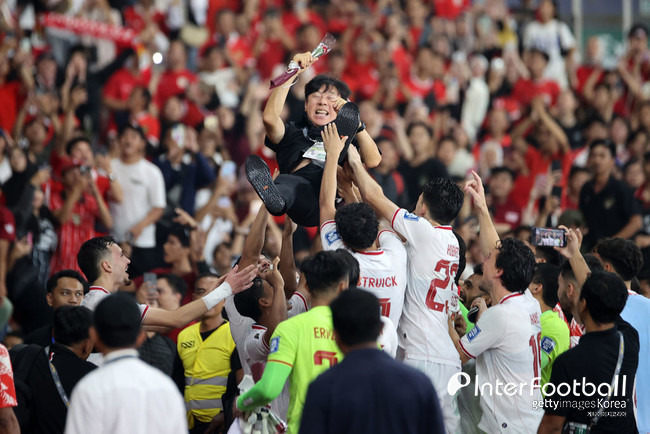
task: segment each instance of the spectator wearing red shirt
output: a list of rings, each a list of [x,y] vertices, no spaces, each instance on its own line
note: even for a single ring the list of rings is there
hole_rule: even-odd
[[[127,102],[128,110],[128,118],[118,119],[109,126],[109,136],[116,137],[119,130],[127,123],[134,123],[140,125],[146,136],[147,142],[156,147],[159,145],[161,130],[160,123],[157,117],[152,114],[149,110],[152,100],[150,92],[145,86],[137,85],[132,90]]]
[[[78,252],[82,244],[89,239],[95,237],[95,222],[97,218],[108,228],[112,227],[113,222],[107,206],[100,194],[97,184],[88,170],[82,174],[80,163],[68,159],[61,167],[63,189],[62,193],[53,193],[51,200],[51,208],[58,225],[57,231],[59,242],[51,263],[50,270],[52,274],[64,269],[72,269],[80,271],[76,258]]]
[[[494,224],[496,229],[499,234],[503,234],[519,226],[521,221],[522,213],[522,208],[518,205],[509,199],[514,187],[515,174],[511,169],[501,166],[492,169],[488,183],[489,189],[489,201],[493,217]]]
[[[492,142],[497,142],[505,149],[510,147],[513,141],[507,132],[510,128],[510,122],[506,110],[499,107],[493,107],[488,113],[488,123],[487,121],[488,133],[482,138],[481,143],[474,147],[473,152],[475,160],[478,161],[480,157],[481,148],[485,143]]]
[[[415,63],[408,76],[402,78],[401,95],[397,98],[401,102],[406,102],[416,98],[424,99],[428,96],[433,96],[435,100],[436,106],[440,107],[445,104],[446,91],[443,79],[444,71],[444,59],[430,48],[426,46],[421,46],[418,51]]]
[[[372,97],[378,88],[379,82],[379,75],[373,59],[373,52],[371,44],[370,36],[366,34],[362,34],[355,38],[352,44],[352,49],[347,59],[346,66],[343,78],[358,99],[367,99]]]
[[[135,4],[126,8],[124,11],[124,26],[136,30],[137,32],[141,32],[151,25],[155,25],[161,30],[165,29],[165,16],[161,11],[156,8],[154,0],[138,0]]]
[[[284,64],[288,53],[295,49],[295,42],[292,36],[283,26],[278,9],[272,8],[266,11],[263,19],[257,26],[258,34],[253,45],[253,54],[256,59],[256,68],[262,80],[270,79],[273,69],[279,64]]]
[[[130,107],[129,100],[131,93],[135,87],[140,86],[147,87],[151,78],[151,71],[149,68],[142,70],[139,68],[137,55],[134,51],[125,61],[125,66],[114,73],[109,79],[103,88],[102,99],[103,105],[113,112],[122,111],[128,111]]]
[[[587,168],[572,165],[566,185],[567,187],[561,203],[561,207],[563,211],[568,210],[578,210],[579,206],[580,192],[585,183],[591,178],[591,174]]]
[[[520,78],[515,84],[512,94],[513,98],[519,102],[520,106],[524,109],[529,106],[533,99],[540,96],[544,99],[545,106],[554,106],[557,100],[560,90],[559,85],[555,81],[544,78],[544,72],[548,63],[549,55],[545,52],[539,49],[533,48],[528,51],[527,65],[530,74],[530,78]]]
[[[251,42],[246,36],[239,33],[236,27],[236,17],[234,12],[230,9],[222,9],[216,14],[217,30],[208,41],[203,48],[216,44],[217,46],[224,47],[231,63],[235,64],[239,67],[251,67],[255,66],[255,60],[251,46]]]
[[[192,72],[187,69],[187,57],[185,45],[179,39],[171,42],[169,50],[167,54],[167,68],[160,77],[158,83],[155,98],[157,107],[162,107],[167,100],[173,96],[186,93],[189,89],[191,85],[198,82],[197,78]]]
[[[9,54],[9,50],[7,46],[0,47],[0,100],[2,103],[0,106],[0,127],[6,131],[12,132],[19,110],[19,106],[27,93],[33,86],[33,79],[26,63],[26,57],[24,53],[17,53],[12,59]],[[10,74],[12,70],[12,63],[17,69],[20,80],[9,81]]]
[[[595,70],[598,70],[598,75],[596,79],[599,83],[602,79],[602,62],[604,55],[604,49],[602,40],[597,36],[592,36],[587,41],[584,53],[584,62],[577,69],[574,77],[571,78],[572,86],[579,95],[582,95],[584,86],[587,81]]]

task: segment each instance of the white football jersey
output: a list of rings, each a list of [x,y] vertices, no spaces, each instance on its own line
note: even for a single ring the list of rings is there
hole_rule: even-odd
[[[256,324],[254,320],[248,317],[241,315],[237,310],[234,301],[234,296],[228,296],[224,307],[229,318],[231,334],[235,343],[244,373],[251,376],[255,382],[259,381],[263,373],[268,355],[270,350],[263,340],[263,338],[267,330],[266,327]],[[287,412],[289,400],[288,381],[284,387],[282,392],[276,399],[271,402],[271,410],[285,420]]]
[[[530,295],[518,293],[512,293],[501,300],[498,304],[487,309],[480,317],[474,329],[461,338],[460,345],[468,357],[476,358],[476,370],[481,406],[483,413],[479,427],[483,431],[492,433],[501,432],[526,433],[538,426],[543,415],[543,409],[534,410],[533,401],[539,402],[542,398],[539,387],[532,388],[541,375],[540,346],[541,327],[540,322],[541,310],[538,302]],[[514,387],[517,393],[510,393]],[[509,394],[507,387],[511,388]]]
[[[408,259],[408,282],[403,310],[398,329],[400,345],[405,351],[405,358],[424,360],[461,367],[460,359],[457,351],[448,333],[448,314],[458,311],[459,291],[454,281],[459,265],[459,247],[457,239],[450,226],[433,226],[426,220],[408,212],[404,209],[398,209],[391,220],[392,227],[407,240],[406,247]]]
[[[360,277],[357,287],[372,293],[379,299],[381,307],[381,315],[390,318],[396,328],[402,312],[407,281],[407,256],[405,247],[398,236],[391,231],[384,230],[379,233],[377,238],[381,247],[377,250],[362,252],[353,252],[346,247],[337,231],[335,221],[328,221],[321,225],[321,242],[324,250],[335,250],[343,248],[349,251],[359,261]]]
[[[98,304],[105,298],[111,295],[109,291],[102,287],[98,286],[91,286],[88,293],[84,297],[80,305],[89,309],[94,312]],[[142,304],[138,304],[141,316],[141,321],[143,321],[150,307],[149,305]]]

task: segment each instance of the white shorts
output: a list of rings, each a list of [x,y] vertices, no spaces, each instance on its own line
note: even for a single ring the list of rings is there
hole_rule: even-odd
[[[447,434],[460,434],[460,419],[457,404],[456,395],[450,395],[447,390],[447,386],[449,381],[452,376],[460,372],[460,369],[454,366],[422,360],[410,359],[406,358],[404,361],[407,365],[411,366],[425,373],[431,380],[436,391],[441,408]]]

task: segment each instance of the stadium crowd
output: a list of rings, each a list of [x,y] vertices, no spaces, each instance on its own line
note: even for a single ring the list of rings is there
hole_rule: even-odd
[[[0,346],[0,433],[112,433],[183,432],[396,433],[597,432],[650,433],[650,59],[647,25],[636,23],[623,34],[625,51],[612,63],[599,36],[588,38],[582,51],[569,25],[559,20],[556,1],[384,0],[0,0],[0,335],[6,348]],[[293,60],[301,67],[296,78],[270,90],[269,84]],[[357,106],[361,122],[341,139],[345,124],[336,114]],[[310,54],[328,32],[336,37],[335,47],[320,59]]]

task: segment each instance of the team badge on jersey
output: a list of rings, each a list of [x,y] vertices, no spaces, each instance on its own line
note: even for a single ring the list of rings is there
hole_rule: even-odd
[[[467,334],[468,340],[469,342],[473,341],[476,337],[481,331],[479,327],[477,326],[476,326]]]
[[[418,221],[419,219],[419,217],[417,215],[407,212],[404,213],[404,218],[405,220]]]
[[[340,240],[341,238],[337,231],[331,231],[325,235],[325,238],[327,242],[330,246],[335,242]]]
[[[554,340],[547,336],[546,336],[541,340],[540,344],[541,348],[545,353],[550,354],[553,350],[555,346],[555,344]]]
[[[271,339],[270,344],[270,353],[274,353],[278,351],[280,338],[279,336],[276,337]]]

